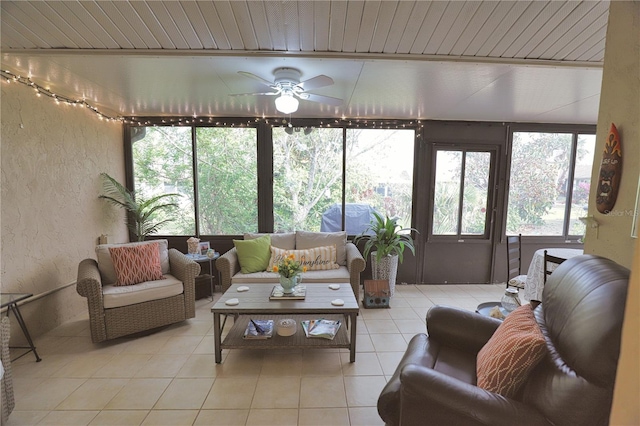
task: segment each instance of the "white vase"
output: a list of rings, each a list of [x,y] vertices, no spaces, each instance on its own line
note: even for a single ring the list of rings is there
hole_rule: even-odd
[[[376,259],[376,253],[375,251],[371,253],[372,277],[374,279],[387,279],[389,282],[390,297],[393,297],[394,293],[397,274],[398,262],[398,255],[388,256],[382,257],[379,262]]]
[[[293,290],[297,284],[298,282],[298,275],[289,278],[282,276],[279,277],[281,288],[282,286],[284,294],[289,294],[293,292]]]

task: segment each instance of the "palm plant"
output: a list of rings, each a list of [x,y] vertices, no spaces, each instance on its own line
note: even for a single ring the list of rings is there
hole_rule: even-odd
[[[403,259],[403,253],[406,247],[415,255],[414,241],[412,237],[410,231],[418,231],[413,228],[402,228],[397,223],[397,219],[393,219],[373,212],[375,218],[363,232],[357,236],[354,240],[356,244],[362,241],[366,241],[363,250],[365,259],[374,250],[377,263],[386,256],[398,255],[399,262],[402,263]]]
[[[127,222],[128,229],[138,238],[138,241],[144,241],[147,236],[156,232],[164,224],[173,220],[171,217],[154,223],[154,214],[162,210],[174,208],[178,206],[176,202],[165,202],[164,200],[171,197],[180,196],[180,194],[174,193],[163,194],[155,196],[147,200],[142,199],[140,196],[137,201],[135,194],[106,173],[100,173],[103,180],[103,189],[105,194],[98,197],[104,199],[112,204],[125,209],[128,213],[129,220]]]

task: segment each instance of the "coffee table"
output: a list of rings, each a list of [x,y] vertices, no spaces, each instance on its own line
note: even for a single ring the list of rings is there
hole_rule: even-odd
[[[222,349],[244,348],[249,349],[264,349],[309,348],[313,349],[330,348],[350,348],[350,362],[355,362],[356,348],[356,329],[359,307],[351,287],[348,283],[342,283],[339,289],[333,290],[328,287],[330,283],[306,284],[306,296],[304,300],[270,300],[269,296],[275,284],[233,284],[211,308],[214,321],[214,348],[216,364],[222,362]],[[298,329],[294,335],[285,337],[275,334],[270,339],[244,339],[243,334],[250,319],[272,319],[276,322],[284,317],[296,320]],[[333,340],[318,338],[307,338],[299,321],[318,318],[337,319],[346,319],[345,324],[341,327]],[[221,315],[234,316],[234,323],[224,339],[222,339]],[[334,306],[331,302],[336,299],[343,299],[344,306]],[[233,307],[226,304],[228,299],[238,299],[238,304]],[[244,292],[237,292],[242,285],[250,289]]]

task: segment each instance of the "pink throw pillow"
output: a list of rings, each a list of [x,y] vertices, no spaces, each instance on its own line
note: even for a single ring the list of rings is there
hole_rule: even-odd
[[[504,321],[485,345],[478,353],[476,370],[477,376],[477,385],[486,390],[500,394],[506,397],[514,397],[533,369],[543,358],[547,351],[544,337],[535,319],[531,305],[526,304],[516,309],[506,317]]]
[[[159,247],[159,243],[154,243],[123,247],[110,247],[109,249],[117,279],[116,286],[121,286],[137,284],[143,282],[163,279],[160,261]]]

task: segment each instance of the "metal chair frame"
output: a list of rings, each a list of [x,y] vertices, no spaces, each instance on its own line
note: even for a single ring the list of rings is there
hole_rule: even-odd
[[[517,276],[522,275],[521,270],[522,261],[521,248],[521,233],[516,236],[507,236],[507,266],[508,272],[506,288],[510,287],[509,281],[513,278]],[[516,286],[512,287],[521,288]]]
[[[557,266],[565,261],[566,259],[554,256],[548,254],[547,250],[544,250],[544,284],[546,284],[548,276],[550,276]],[[552,269],[549,268],[549,264],[555,264],[556,266]]]

